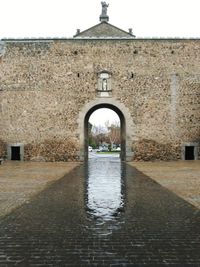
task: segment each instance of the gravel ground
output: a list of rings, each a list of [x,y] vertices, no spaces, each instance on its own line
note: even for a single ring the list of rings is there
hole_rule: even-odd
[[[184,199],[198,208],[200,208],[200,160],[196,161],[188,161],[166,162],[134,162],[130,164],[160,184]]]
[[[45,188],[55,181],[61,178],[66,174],[80,164],[78,163],[57,163],[23,162],[19,162],[9,161],[0,166],[0,218],[5,215],[9,213],[16,208],[29,201],[32,196],[40,192]]]

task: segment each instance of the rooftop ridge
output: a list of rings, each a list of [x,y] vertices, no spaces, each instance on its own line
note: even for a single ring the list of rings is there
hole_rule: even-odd
[[[40,42],[58,41],[66,41],[70,40],[71,41],[90,40],[123,40],[134,41],[138,41],[143,40],[141,41],[158,40],[174,41],[179,40],[195,40],[199,41],[200,39],[200,37],[138,37],[134,38],[124,37],[75,37],[77,38],[69,37],[70,38],[64,37],[48,37],[44,38],[38,37],[32,37],[12,38],[8,37],[10,38],[4,38],[0,39],[0,42],[14,42],[18,41],[19,42],[27,42],[36,41]]]

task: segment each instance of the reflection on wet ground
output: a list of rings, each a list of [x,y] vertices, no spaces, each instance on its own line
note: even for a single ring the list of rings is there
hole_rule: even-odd
[[[96,222],[96,226],[95,228],[98,233],[104,235],[112,233],[112,229],[116,228],[119,223],[119,217],[125,205],[124,192],[125,181],[124,172],[125,169],[121,162],[119,158],[113,157],[103,157],[100,159],[94,158],[89,160],[86,175],[86,209],[88,214],[88,218],[90,218]]]
[[[121,163],[119,159],[113,159],[109,161],[106,157],[100,161],[96,160],[89,161],[88,166],[88,179],[86,180],[87,200],[87,206],[91,214],[98,218],[102,218],[103,220],[107,220],[111,219],[117,212],[119,210],[123,207],[123,191],[122,193],[123,180],[121,167]]]
[[[0,266],[117,266],[183,266],[200,267],[200,214],[199,210],[181,199],[155,182],[133,167],[125,165],[116,158],[89,159],[88,165],[78,167],[35,197],[31,202],[23,206],[0,221]]]

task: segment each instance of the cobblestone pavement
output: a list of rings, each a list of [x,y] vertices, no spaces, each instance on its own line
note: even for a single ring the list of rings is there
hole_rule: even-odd
[[[91,159],[88,165],[82,165],[77,167],[61,179],[56,181],[26,204],[20,207],[0,220],[0,266],[106,266],[116,267],[121,266],[149,266],[153,267],[160,266],[189,266],[200,267],[200,211],[195,207],[160,185],[132,166],[120,164],[119,159]]]

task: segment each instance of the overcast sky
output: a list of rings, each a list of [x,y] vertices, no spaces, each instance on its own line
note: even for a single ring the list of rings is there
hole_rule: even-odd
[[[94,125],[97,126],[102,125],[100,126],[105,126],[105,122],[109,120],[110,124],[120,121],[118,115],[113,110],[106,108],[100,108],[92,113],[89,119],[89,122]]]
[[[98,23],[99,23],[99,16],[101,12],[101,0],[13,0],[0,0],[0,38],[7,37],[72,37],[76,32],[77,27],[84,30]],[[108,14],[110,19],[109,22],[114,25],[125,30],[129,28],[133,28],[133,33],[138,37],[200,37],[200,0],[111,0],[105,1],[109,3]]]

